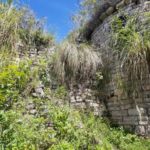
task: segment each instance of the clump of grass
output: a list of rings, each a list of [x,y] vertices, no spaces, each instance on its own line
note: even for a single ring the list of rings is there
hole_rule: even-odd
[[[140,90],[141,92],[141,81],[145,78],[148,73],[148,69],[150,68],[149,60],[150,56],[150,32],[149,28],[150,22],[150,17],[149,13],[143,13],[139,14],[135,14],[132,16],[126,16],[126,22],[125,27],[122,22],[119,18],[115,18],[114,22],[112,23],[113,35],[113,39],[112,41],[115,52],[119,56],[120,64],[121,71],[128,76],[128,80],[130,81],[130,87],[130,92],[134,92],[134,91],[138,92]],[[145,19],[141,19],[141,17],[143,18]]]
[[[94,48],[88,45],[84,44],[77,45],[77,44],[66,42],[65,42],[60,45],[62,46],[58,48],[61,50],[58,50],[55,58],[54,65],[54,72],[58,75],[61,80],[66,81],[81,81],[92,78],[96,73],[102,64],[101,58],[98,55],[96,51],[94,51]]]

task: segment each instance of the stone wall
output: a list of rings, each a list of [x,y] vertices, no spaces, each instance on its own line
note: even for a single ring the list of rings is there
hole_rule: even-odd
[[[79,42],[87,40],[87,41],[91,40],[91,36],[93,32],[99,25],[99,24],[103,23],[104,20],[113,14],[118,12],[118,10],[123,9],[121,8],[128,7],[130,5],[137,5],[141,3],[143,3],[149,0],[103,0],[105,1],[100,1],[99,7],[100,8],[95,10],[97,11],[93,14],[92,14],[90,18],[92,18],[85,24],[84,28],[83,32],[82,30],[78,38],[77,39],[78,43]]]
[[[102,24],[100,24],[98,28],[96,28],[92,34],[91,40],[94,45],[99,48],[99,50],[102,54],[103,62],[106,63],[110,71],[111,76],[110,81],[106,86],[106,91],[107,95],[106,100],[106,108],[110,115],[110,119],[112,120],[114,124],[117,124],[123,126],[128,129],[135,132],[140,135],[146,135],[146,136],[150,135],[150,80],[148,70],[146,75],[143,79],[142,82],[142,87],[140,93],[136,93],[136,94],[131,93],[132,96],[129,97],[122,89],[118,88],[116,78],[119,71],[120,62],[114,54],[112,49],[108,46],[111,39],[111,33],[110,35],[112,18],[115,16],[119,16],[121,14],[116,12],[107,18],[106,18]],[[146,2],[139,5],[131,4],[123,8],[122,11],[130,15],[135,13],[137,12],[150,11],[150,2]],[[124,75],[124,80],[128,81]],[[144,67],[148,68],[148,65]]]
[[[69,93],[70,105],[78,109],[82,110],[86,112],[86,111],[90,112],[91,111],[97,116],[101,116],[105,115],[106,109],[104,103],[99,98],[96,94],[96,92],[86,85],[86,87],[84,84],[81,84],[74,86],[71,88]]]

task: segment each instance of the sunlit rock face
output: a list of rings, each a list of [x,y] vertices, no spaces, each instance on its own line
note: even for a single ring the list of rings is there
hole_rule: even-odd
[[[120,89],[118,87],[116,80],[117,75],[120,70],[120,66],[121,62],[115,54],[111,47],[109,46],[111,42],[112,38],[111,37],[111,27],[112,21],[115,16],[119,17],[125,14],[130,16],[142,12],[149,12],[150,10],[150,1],[140,0],[142,1],[137,1],[137,5],[135,2],[125,6],[120,9],[120,11],[113,12],[112,14],[105,18],[103,22],[99,24],[99,26],[94,29],[91,35],[91,41],[98,49],[99,47],[99,51],[102,55],[102,59],[105,64],[109,69],[109,73],[111,74],[110,82],[106,85],[105,92],[108,94],[105,98],[106,103],[105,103],[107,110],[110,115],[110,119],[116,124],[123,126],[128,129],[138,134],[139,135],[146,136],[150,136],[150,81],[148,67],[148,65],[142,66],[146,68],[147,72],[143,78],[142,81],[142,86],[141,93],[143,94],[135,93],[136,94],[129,93],[133,96],[129,96],[126,94]],[[141,25],[144,19],[145,19],[144,16],[139,16],[139,22]],[[126,76],[123,76],[124,80],[128,82],[130,82]],[[111,1],[114,2],[116,1]]]

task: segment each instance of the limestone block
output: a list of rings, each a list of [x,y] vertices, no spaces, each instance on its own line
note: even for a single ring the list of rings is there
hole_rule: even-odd
[[[31,110],[35,108],[35,104],[33,103],[29,103],[26,107],[27,110]]]
[[[99,107],[99,104],[95,103],[93,103],[92,106],[95,107]]]
[[[150,91],[145,91],[144,94],[144,98],[149,98],[150,100]]]
[[[139,121],[139,125],[148,125],[148,121]]]
[[[70,101],[71,103],[76,102],[75,97],[73,95],[70,99]]]
[[[144,126],[138,125],[137,127],[136,125],[135,132],[139,135],[145,135],[146,131]]]
[[[99,18],[102,22],[108,15],[104,12],[104,14],[103,12]]]
[[[110,102],[114,102],[118,101],[118,97],[116,96],[114,96],[110,98],[109,101]]]
[[[124,7],[125,5],[125,1],[123,0],[116,5],[116,9],[119,9]]]
[[[93,102],[93,100],[88,98],[87,97],[84,101],[88,104],[88,103]]]
[[[109,103],[107,105],[109,110],[110,109],[113,107],[116,107],[120,108],[120,107],[119,103]]]
[[[144,10],[148,10],[150,7],[150,1],[146,1],[144,4]]]
[[[120,107],[116,105],[117,106],[113,106],[109,107],[110,112],[111,111],[120,110]]]
[[[38,97],[39,96],[35,93],[32,93],[33,98],[34,97]]]
[[[93,105],[93,101],[90,101],[88,104],[89,107],[92,107]]]
[[[114,11],[114,7],[109,7],[106,11],[107,16],[108,15],[111,15]]]
[[[150,107],[148,110],[148,114],[150,117]]]
[[[147,130],[148,134],[150,134],[150,125],[148,125]]]
[[[37,113],[36,109],[33,109],[29,111],[29,114],[34,115]]]
[[[121,123],[123,119],[122,116],[114,116],[116,117],[112,117],[113,121],[117,122],[115,121],[121,121]]]
[[[45,95],[45,94],[42,87],[37,87],[36,89],[35,87],[35,92],[38,97],[44,97]]]
[[[133,104],[133,100],[127,99],[125,100],[120,100],[119,103],[121,105],[128,105],[126,104],[132,105]]]
[[[147,121],[147,123],[149,119],[148,116],[142,116],[138,117],[138,120],[141,121]]]
[[[124,0],[126,5],[130,4],[131,2],[131,0]]]
[[[128,112],[129,115],[133,116],[137,116],[142,115],[146,113],[146,110],[143,108],[137,108],[139,109],[134,108],[133,109],[129,109]]]
[[[143,88],[144,90],[149,91],[150,91],[150,85],[144,85]]]
[[[96,116],[100,116],[99,112],[98,111],[94,111],[94,115]]]
[[[130,104],[126,104],[124,105],[124,104],[119,107],[123,110],[126,109],[131,109],[132,107],[132,105]]]
[[[74,96],[74,92],[72,91],[70,92],[69,93],[70,98],[71,97]]]
[[[123,90],[121,89],[116,89],[114,93],[115,93],[116,96],[122,96],[123,94]],[[120,99],[120,98],[119,97],[119,99]]]
[[[126,125],[138,125],[139,121],[138,123],[138,118],[136,117],[127,116],[129,117],[124,117],[123,120],[123,124]]]
[[[77,103],[73,103],[73,106],[77,109],[82,109],[86,108],[85,104],[83,103],[79,103],[75,102]]]
[[[86,95],[83,93],[81,96],[84,101],[86,99]]]
[[[81,98],[78,94],[76,97],[76,100]]]
[[[127,116],[128,114],[127,110],[124,110],[120,111],[111,111],[111,113],[112,117],[117,116]]]
[[[142,98],[136,98],[135,101],[138,102],[142,102],[143,101]]]
[[[84,100],[80,97],[78,98],[76,98],[77,103],[78,102],[82,102]]]
[[[150,98],[144,98],[145,103],[146,102],[149,102],[150,104]]]

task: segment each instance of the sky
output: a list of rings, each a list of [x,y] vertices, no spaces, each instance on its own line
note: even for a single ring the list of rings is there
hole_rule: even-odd
[[[37,18],[46,18],[47,28],[50,32],[54,33],[55,37],[56,35],[56,40],[59,41],[63,40],[71,30],[73,28],[73,24],[71,20],[71,16],[78,10],[78,1],[80,0],[21,0],[21,3],[23,3],[29,6],[34,12]]]

